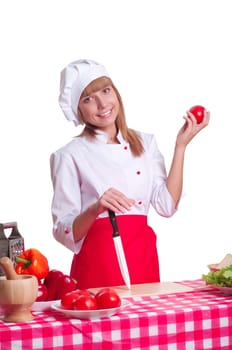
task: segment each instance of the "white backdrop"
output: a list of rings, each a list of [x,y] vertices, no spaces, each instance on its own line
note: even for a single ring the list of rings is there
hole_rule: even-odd
[[[123,98],[129,126],[141,130],[154,133],[169,168],[177,132],[182,125],[184,112],[194,104],[204,104],[211,112],[211,124],[199,134],[189,146],[186,153],[184,181],[185,196],[176,215],[169,219],[162,218],[151,209],[149,219],[157,234],[162,281],[199,278],[207,269],[207,264],[220,261],[226,253],[232,252],[231,207],[227,204],[232,195],[230,155],[232,140],[229,124],[231,113],[232,60],[231,45],[232,22],[229,8],[230,0],[156,0],[131,1],[119,0],[113,2],[104,0],[75,1],[70,0],[56,1],[7,0],[0,3],[1,54],[0,59],[0,167],[0,222],[17,221],[19,228],[25,239],[26,248],[36,247],[48,257],[50,268],[56,268],[69,273],[72,253],[55,241],[52,235],[52,225],[50,209],[52,194],[49,163],[50,153],[71,140],[78,132],[72,123],[67,122],[58,105],[59,81],[60,70],[71,61],[81,58],[92,58],[105,64]]]

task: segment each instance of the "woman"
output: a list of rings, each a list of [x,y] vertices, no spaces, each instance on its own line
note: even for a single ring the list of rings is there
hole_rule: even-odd
[[[67,119],[73,121],[75,125],[84,124],[82,133],[51,156],[51,174],[54,190],[52,209],[54,225],[53,235],[58,241],[74,252],[70,275],[77,280],[79,288],[111,286],[124,284],[117,258],[112,237],[112,228],[108,214],[109,209],[116,213],[117,220],[132,284],[156,282],[160,281],[158,256],[156,246],[156,234],[147,224],[147,217],[150,205],[162,216],[169,217],[175,213],[182,193],[184,155],[186,147],[195,135],[208,124],[210,115],[207,111],[201,124],[197,124],[196,120],[190,112],[184,117],[185,123],[177,135],[172,164],[167,176],[163,158],[153,135],[132,130],[127,127],[121,98],[103,65],[91,60],[79,60],[70,64],[61,72],[60,105]]]

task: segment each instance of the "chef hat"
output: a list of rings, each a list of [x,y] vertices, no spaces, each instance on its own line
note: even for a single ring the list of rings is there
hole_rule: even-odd
[[[80,59],[82,60],[75,61],[71,63],[65,68],[61,71],[59,103],[62,110],[65,116],[69,121],[73,121],[76,126],[83,123],[79,115],[78,114],[77,109],[80,97],[85,88],[94,80],[100,77],[104,76],[109,77],[109,76],[104,66],[92,60],[84,59]]]

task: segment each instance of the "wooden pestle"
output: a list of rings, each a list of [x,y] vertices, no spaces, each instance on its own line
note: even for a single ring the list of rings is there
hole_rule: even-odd
[[[14,268],[13,263],[10,258],[9,258],[5,256],[0,259],[0,265],[4,272],[7,280],[14,280],[19,279],[19,276],[16,272]]]

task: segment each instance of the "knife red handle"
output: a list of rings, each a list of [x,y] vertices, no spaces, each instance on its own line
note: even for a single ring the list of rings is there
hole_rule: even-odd
[[[117,223],[116,219],[115,212],[111,210],[108,210],[109,216],[113,229],[113,237],[115,237],[120,236]]]

